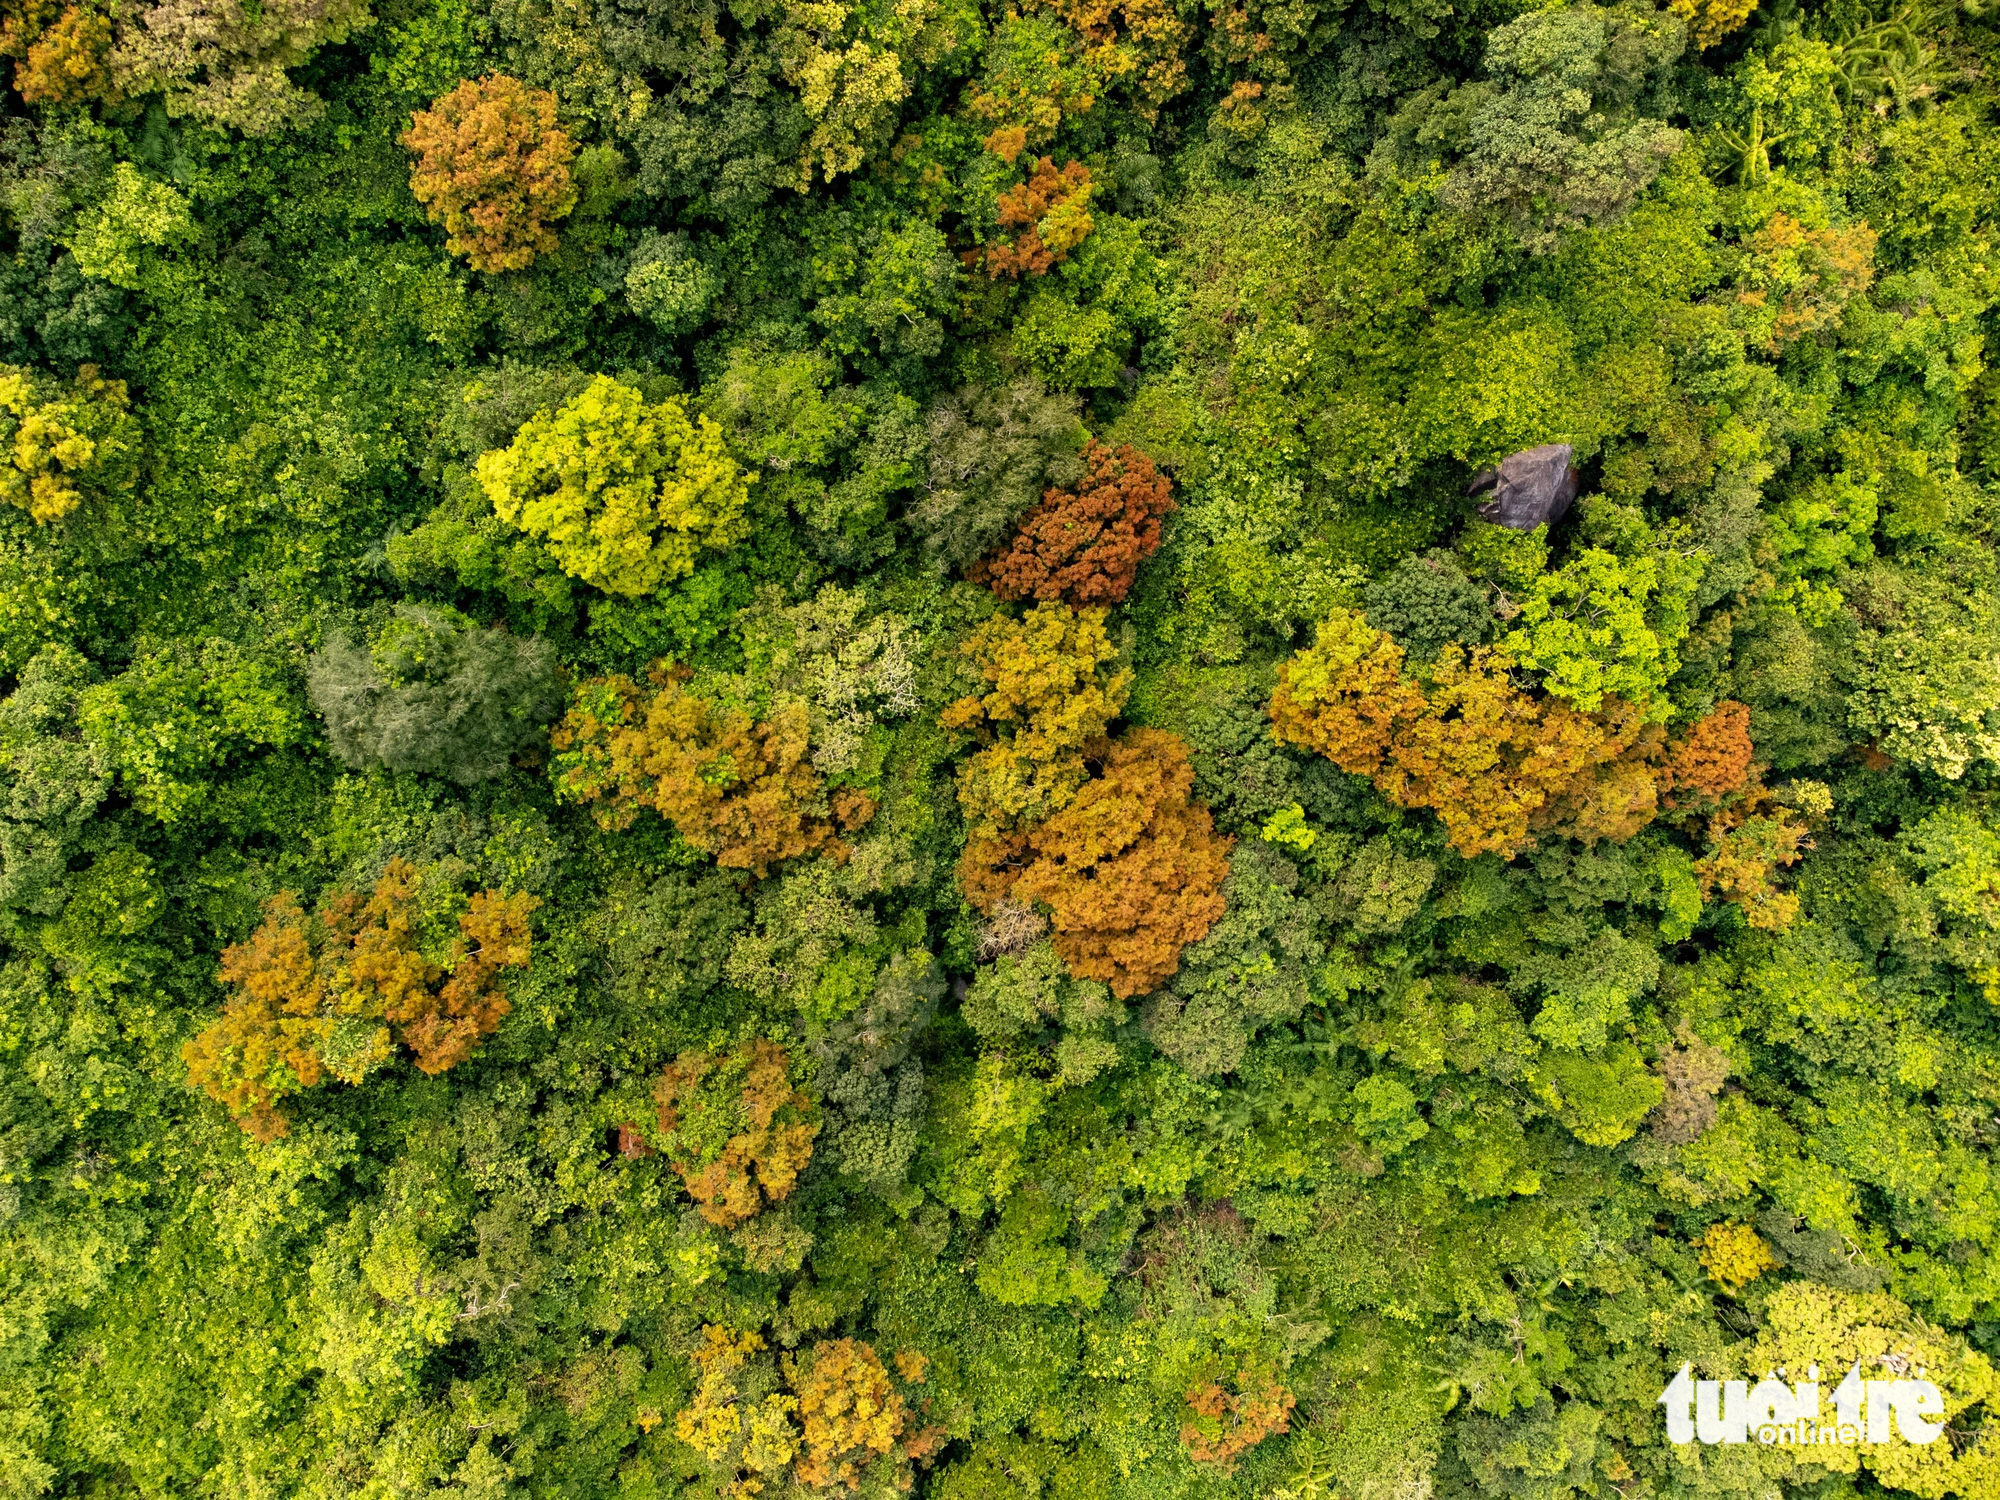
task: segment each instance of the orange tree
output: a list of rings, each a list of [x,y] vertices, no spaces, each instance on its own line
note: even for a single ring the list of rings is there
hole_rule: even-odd
[[[441,963],[426,955],[419,943],[419,871],[405,859],[391,860],[369,897],[341,891],[308,917],[292,892],[281,892],[266,903],[263,920],[249,939],[225,949],[219,977],[234,988],[221,1016],[182,1048],[191,1081],[229,1108],[246,1131],[268,1141],[288,1130],[278,1101],[333,1076],[354,1084],[392,1057],[398,1041],[411,1050],[419,1070],[438,1075],[466,1059],[510,1011],[502,971],[526,967],[530,954],[529,918],[540,901],[527,893],[478,892],[458,919],[458,931]]]
[[[578,199],[569,164],[575,156],[574,142],[556,123],[556,97],[502,73],[464,82],[415,115],[401,139],[419,157],[410,176],[412,192],[448,233],[447,249],[466,257],[475,269],[490,272],[518,271],[557,249],[558,239],[550,225],[568,214]]]
[[[788,1196],[809,1159],[820,1124],[811,1098],[793,1086],[787,1051],[759,1038],[729,1052],[684,1051],[664,1072],[654,1091],[663,1152],[708,1221],[724,1228],[735,1226]]]
[[[31,3],[5,6],[5,20],[0,22],[0,54],[18,59],[13,84],[25,103],[41,105],[75,103],[92,99],[113,99],[118,94],[107,65],[114,37],[110,18],[82,5],[69,4],[57,16],[55,4]]]
[[[1297,1403],[1293,1393],[1267,1374],[1260,1378],[1246,1376],[1239,1381],[1240,1389],[1234,1394],[1214,1382],[1188,1391],[1186,1402],[1189,1415],[1180,1432],[1180,1442],[1190,1459],[1225,1473],[1233,1472],[1241,1456],[1268,1436],[1289,1432],[1290,1415]]]
[[[1706,822],[1710,854],[1696,866],[1705,894],[1719,890],[1758,927],[1783,927],[1797,904],[1769,884],[1775,866],[1795,863],[1806,830],[1771,803],[1752,755],[1747,708],[1733,701],[1721,704],[1674,741],[1625,701],[1607,695],[1595,712],[1584,714],[1555,698],[1533,696],[1512,682],[1513,659],[1503,649],[1446,647],[1425,683],[1406,675],[1402,648],[1354,613],[1339,610],[1322,626],[1317,643],[1285,663],[1268,711],[1278,740],[1315,749],[1352,774],[1365,775],[1398,805],[1435,811],[1453,848],[1468,858],[1490,851],[1511,859],[1543,834],[1623,842],[1663,815]]]
[[[1094,187],[1088,167],[1073,160],[1058,170],[1049,157],[1041,157],[1029,179],[1001,193],[997,207],[1000,228],[1015,231],[1012,239],[999,239],[984,248],[983,259],[988,276],[995,278],[1044,275],[1087,238],[1094,226],[1088,207]],[[982,258],[980,250],[966,252],[967,263],[977,265]]]
[[[1233,839],[1216,834],[1208,809],[1190,799],[1194,777],[1185,746],[1176,735],[1143,728],[1121,740],[1092,747],[1102,774],[1083,785],[1060,812],[1016,835],[971,841],[962,860],[961,879],[973,903],[990,913],[1006,900],[1032,899],[1050,908],[1054,946],[1073,976],[1103,981],[1121,998],[1149,992],[1178,970],[1181,949],[1205,935],[1225,908],[1221,892]]]

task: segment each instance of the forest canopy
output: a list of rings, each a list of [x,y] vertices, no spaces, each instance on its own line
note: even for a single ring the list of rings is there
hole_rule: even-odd
[[[842,0],[0,0],[0,1500],[703,1500],[1993,1500],[2000,1495],[2000,372],[2000,11],[1988,0]],[[1673,1381],[1732,1411],[1849,1370],[1912,1403],[1852,1443],[1673,1440]]]

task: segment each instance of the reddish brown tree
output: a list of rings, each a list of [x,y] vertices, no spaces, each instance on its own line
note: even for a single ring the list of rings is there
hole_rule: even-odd
[[[1175,509],[1170,483],[1148,456],[1126,444],[1115,450],[1093,441],[1085,453],[1086,476],[1074,492],[1050,488],[1040,503],[1022,518],[1008,547],[972,568],[971,576],[1003,599],[1063,600],[1074,607],[1122,602],[1133,586],[1139,564],[1156,552],[1161,542],[1161,518]]]
[[[1036,900],[1050,908],[1055,949],[1075,976],[1103,981],[1121,998],[1149,992],[1177,971],[1182,948],[1204,936],[1225,908],[1221,891],[1233,839],[1216,834],[1208,809],[1190,799],[1194,778],[1184,743],[1165,731],[1142,729],[1097,749],[1102,774],[1084,784],[1070,803],[1047,820],[1011,837],[971,842],[960,867],[963,884],[974,904],[991,913],[1007,898]]]
[[[433,219],[448,230],[447,248],[468,258],[475,269],[491,272],[520,270],[557,248],[558,238],[549,225],[569,214],[578,197],[569,166],[576,153],[572,139],[556,125],[556,97],[503,74],[465,82],[416,115],[402,140],[419,158],[411,173],[411,189]]]

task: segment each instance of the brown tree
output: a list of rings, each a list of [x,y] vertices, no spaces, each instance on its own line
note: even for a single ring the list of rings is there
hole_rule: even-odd
[[[1085,454],[1086,476],[1074,492],[1051,487],[1037,506],[1022,518],[1008,547],[973,567],[970,575],[1004,599],[1061,600],[1075,607],[1122,602],[1133,586],[1139,564],[1159,549],[1162,517],[1175,509],[1170,483],[1145,454],[1127,445],[1112,449],[1093,440]]]
[[[1509,676],[1511,661],[1501,652],[1448,647],[1440,654],[1430,692],[1392,745],[1387,764],[1374,776],[1380,789],[1402,805],[1428,807],[1437,813],[1453,846],[1468,857],[1493,850],[1508,857],[1531,844],[1530,822],[1556,796],[1587,796],[1587,777],[1619,756],[1630,744],[1620,731],[1638,715],[1586,716],[1553,699],[1537,700],[1515,688]]]
[[[875,813],[874,801],[857,790],[827,791],[809,759],[809,708],[801,700],[780,706],[765,723],[686,691],[687,670],[662,660],[652,666],[650,694],[622,674],[590,681],[579,687],[575,704],[553,735],[559,791],[569,800],[596,805],[596,820],[607,829],[625,828],[647,806],[674,822],[683,838],[725,867],[747,869],[761,877],[780,860],[820,851],[845,854],[838,832],[863,826]]]
[[[569,214],[578,199],[570,168],[576,149],[570,137],[556,125],[556,96],[498,74],[462,84],[413,117],[411,127],[400,139],[419,156],[411,175],[412,192],[448,233],[447,249],[466,257],[475,269],[490,272],[518,271],[557,249],[558,238],[549,225]]]
[[[398,1042],[412,1050],[419,1070],[438,1075],[466,1059],[510,1011],[502,971],[526,967],[530,956],[529,918],[540,902],[532,894],[485,891],[472,897],[444,963],[433,962],[419,946],[419,871],[405,859],[391,860],[369,898],[352,891],[334,894],[309,918],[289,891],[266,902],[264,919],[249,939],[224,950],[219,977],[234,988],[221,1016],[182,1048],[191,1082],[228,1107],[245,1129],[265,1141],[284,1135],[288,1124],[276,1106],[284,1097],[319,1084],[328,1073],[354,1084],[391,1057]]]
[[[1655,1137],[1670,1145],[1683,1145],[1698,1139],[1717,1118],[1716,1098],[1725,1084],[1730,1068],[1728,1055],[1687,1030],[1680,1034],[1680,1045],[1669,1044],[1663,1049],[1654,1067],[1666,1090],[1662,1102],[1649,1117],[1649,1128]]]
[[[968,897],[984,911],[996,911],[1006,900],[1035,900],[1050,908],[1055,949],[1074,976],[1104,981],[1121,999],[1149,992],[1177,971],[1182,948],[1204,936],[1225,908],[1221,892],[1233,839],[1216,834],[1207,808],[1190,800],[1194,777],[1184,743],[1164,730],[1140,729],[1118,742],[1093,747],[1102,770],[1061,811],[1021,833],[969,843],[960,870]]]
[[[963,258],[970,267],[983,260],[988,275],[995,279],[1045,274],[1085,240],[1094,226],[1088,207],[1094,187],[1088,167],[1073,160],[1058,171],[1049,157],[1041,157],[1030,179],[1004,191],[999,197],[998,218],[1001,229],[1016,231],[1012,239],[997,240],[980,251],[968,251]]]
[[[684,1051],[664,1072],[654,1092],[663,1152],[710,1224],[729,1229],[787,1197],[812,1154],[812,1143],[820,1128],[811,1099],[792,1085],[789,1054],[776,1044],[758,1039],[729,1052]]]

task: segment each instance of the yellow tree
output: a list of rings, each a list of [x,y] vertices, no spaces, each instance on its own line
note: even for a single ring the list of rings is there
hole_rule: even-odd
[[[96,366],[85,364],[67,389],[32,370],[0,366],[0,496],[45,525],[78,511],[87,498],[128,492],[135,482],[140,435],[124,382],[102,378]]]
[[[1796,862],[1806,829],[1784,813],[1763,811],[1770,799],[1753,762],[1747,708],[1725,701],[1674,740],[1635,705],[1607,693],[1591,713],[1522,690],[1510,677],[1515,660],[1503,649],[1448,647],[1439,655],[1427,686],[1404,674],[1404,655],[1391,639],[1350,611],[1337,611],[1321,629],[1317,643],[1284,664],[1269,710],[1276,738],[1317,750],[1352,774],[1364,775],[1399,805],[1435,811],[1453,848],[1468,858],[1492,851],[1510,859],[1542,834],[1623,841],[1662,816],[1705,819],[1709,853],[1696,867],[1704,894],[1717,893],[1742,906],[1753,926],[1783,927],[1796,911],[1796,900],[1770,884],[1773,868]]]
[[[581,684],[574,705],[553,735],[558,791],[566,800],[592,805],[600,827],[625,828],[648,806],[673,822],[684,839],[728,868],[749,869],[761,878],[778,861],[820,851],[844,855],[838,831],[858,828],[874,816],[875,802],[852,788],[828,792],[810,760],[809,708],[799,700],[778,707],[768,721],[756,721],[744,710],[725,708],[686,690],[687,669],[657,661],[650,672],[651,692],[621,674]]]
[[[945,728],[970,732],[982,746],[958,772],[958,797],[974,838],[992,839],[1046,817],[1067,805],[1088,777],[1084,749],[1102,738],[1126,702],[1133,676],[1127,669],[1107,670],[1118,656],[1106,630],[1105,608],[1073,609],[1054,601],[1036,606],[1020,620],[997,615],[980,626],[962,648],[962,656],[985,681],[986,690],[955,701],[940,717]]]

